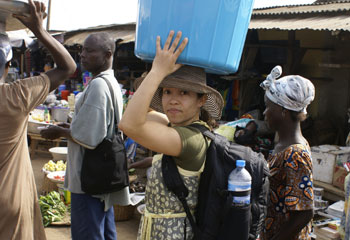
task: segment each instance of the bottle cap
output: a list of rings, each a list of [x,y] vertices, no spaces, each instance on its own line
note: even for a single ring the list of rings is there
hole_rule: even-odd
[[[245,167],[245,160],[236,160],[236,166],[239,167]]]

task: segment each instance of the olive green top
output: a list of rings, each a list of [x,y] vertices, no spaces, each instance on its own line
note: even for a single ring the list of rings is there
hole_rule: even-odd
[[[209,140],[205,138],[199,130],[193,127],[189,126],[183,127],[173,127],[179,133],[181,140],[182,144],[182,148],[181,152],[179,156],[173,158],[178,166],[186,170],[193,171],[198,171],[203,164],[206,158],[206,152],[209,145]],[[206,123],[202,121],[195,122],[203,125],[210,129]]]

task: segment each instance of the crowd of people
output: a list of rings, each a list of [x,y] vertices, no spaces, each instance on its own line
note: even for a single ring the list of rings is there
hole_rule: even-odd
[[[145,165],[153,164],[146,190],[146,208],[139,227],[138,239],[192,239],[194,234],[181,203],[164,185],[162,171],[162,154],[172,156],[178,168],[185,185],[190,192],[186,199],[191,210],[195,210],[197,205],[199,180],[205,164],[207,151],[210,141],[197,129],[190,126],[196,122],[211,131],[215,128],[215,121],[220,119],[224,103],[221,94],[206,84],[206,74],[203,68],[182,65],[177,63],[177,59],[186,47],[189,40],[185,37],[181,42],[182,33],[171,31],[164,45],[160,45],[160,36],[156,41],[156,54],[151,69],[146,76],[137,79],[137,90],[123,113],[123,105],[121,91],[112,69],[115,41],[106,33],[89,34],[84,43],[81,55],[81,65],[94,76],[75,105],[75,113],[70,125],[66,124],[50,127],[40,133],[44,138],[51,139],[62,137],[68,139],[68,154],[65,186],[71,193],[71,231],[73,239],[117,239],[113,208],[114,204],[129,205],[129,187],[114,192],[98,195],[88,195],[81,190],[81,168],[85,149],[94,149],[104,138],[113,136],[116,122],[124,134],[146,148],[158,153],[152,158],[147,159]],[[46,96],[68,78],[76,70],[76,64],[64,47],[46,32],[42,26],[45,10],[44,4],[29,0],[31,15],[26,17],[16,16],[20,21],[31,30],[50,52],[55,63],[56,67],[38,76],[0,85],[1,99],[0,150],[0,182],[1,198],[0,239],[46,239],[41,217],[35,183],[27,146],[26,127],[29,112],[45,100]],[[313,183],[311,153],[309,144],[302,134],[300,124],[306,117],[307,106],[313,101],[315,93],[314,85],[308,79],[295,75],[280,77],[282,69],[276,66],[261,85],[265,92],[265,119],[269,127],[278,134],[278,141],[267,158],[270,170],[270,184],[265,225],[260,235],[261,239],[267,240],[286,239],[311,239],[311,222],[313,215]],[[6,76],[7,63],[11,60],[11,49],[7,35],[0,35],[0,72],[2,82]],[[256,125],[252,124],[235,135],[237,142],[245,141],[244,134],[256,131]],[[107,81],[113,86],[114,98],[111,96]]]

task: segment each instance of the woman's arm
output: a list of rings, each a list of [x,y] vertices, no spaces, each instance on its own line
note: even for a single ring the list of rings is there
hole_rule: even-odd
[[[166,115],[162,113],[158,112],[154,110],[152,110],[148,112],[146,121],[154,121],[168,126],[169,122],[169,121]]]
[[[136,162],[132,163],[128,166],[128,169],[135,168],[147,168],[152,166],[152,163],[153,157],[147,157],[143,159]]]
[[[280,231],[270,240],[277,240],[282,239],[286,240],[291,239],[295,239],[295,237],[311,220],[313,216],[313,211],[311,208],[310,210],[296,211],[289,211],[290,216],[288,221],[283,224],[280,229]]]
[[[177,47],[181,38],[181,32],[178,32],[176,37],[171,45],[170,44],[175,31],[171,31],[162,49],[160,45],[160,36],[157,37],[156,46],[156,56],[153,62],[151,71],[149,73],[143,81],[128,104],[121,121],[118,126],[126,135],[145,147],[151,150],[169,155],[178,156],[181,151],[181,140],[179,135],[176,130],[170,128],[164,123],[147,119],[147,115],[152,98],[162,80],[167,76],[179,69],[181,65],[176,63],[177,59],[184,49],[188,41],[187,37],[184,39],[178,48]]]
[[[50,82],[50,92],[55,89],[67,79],[68,79],[71,74],[73,74],[76,69],[76,64],[75,62],[65,47],[49,34],[43,27],[43,20],[45,13],[46,6],[42,2],[29,0],[30,16],[23,16],[13,15],[17,18],[27,27],[31,30],[34,34],[48,50],[52,56],[57,66],[53,69],[47,72],[46,73],[49,78]]]

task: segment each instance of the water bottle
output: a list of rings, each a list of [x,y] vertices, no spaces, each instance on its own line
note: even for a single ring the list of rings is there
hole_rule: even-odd
[[[236,163],[236,167],[230,174],[228,180],[228,190],[234,192],[250,191],[251,189],[251,183],[252,179],[248,171],[244,168],[245,166],[245,160],[237,160]],[[233,199],[233,205],[239,206],[243,206],[251,204],[250,203],[250,193],[245,196],[234,196]]]

